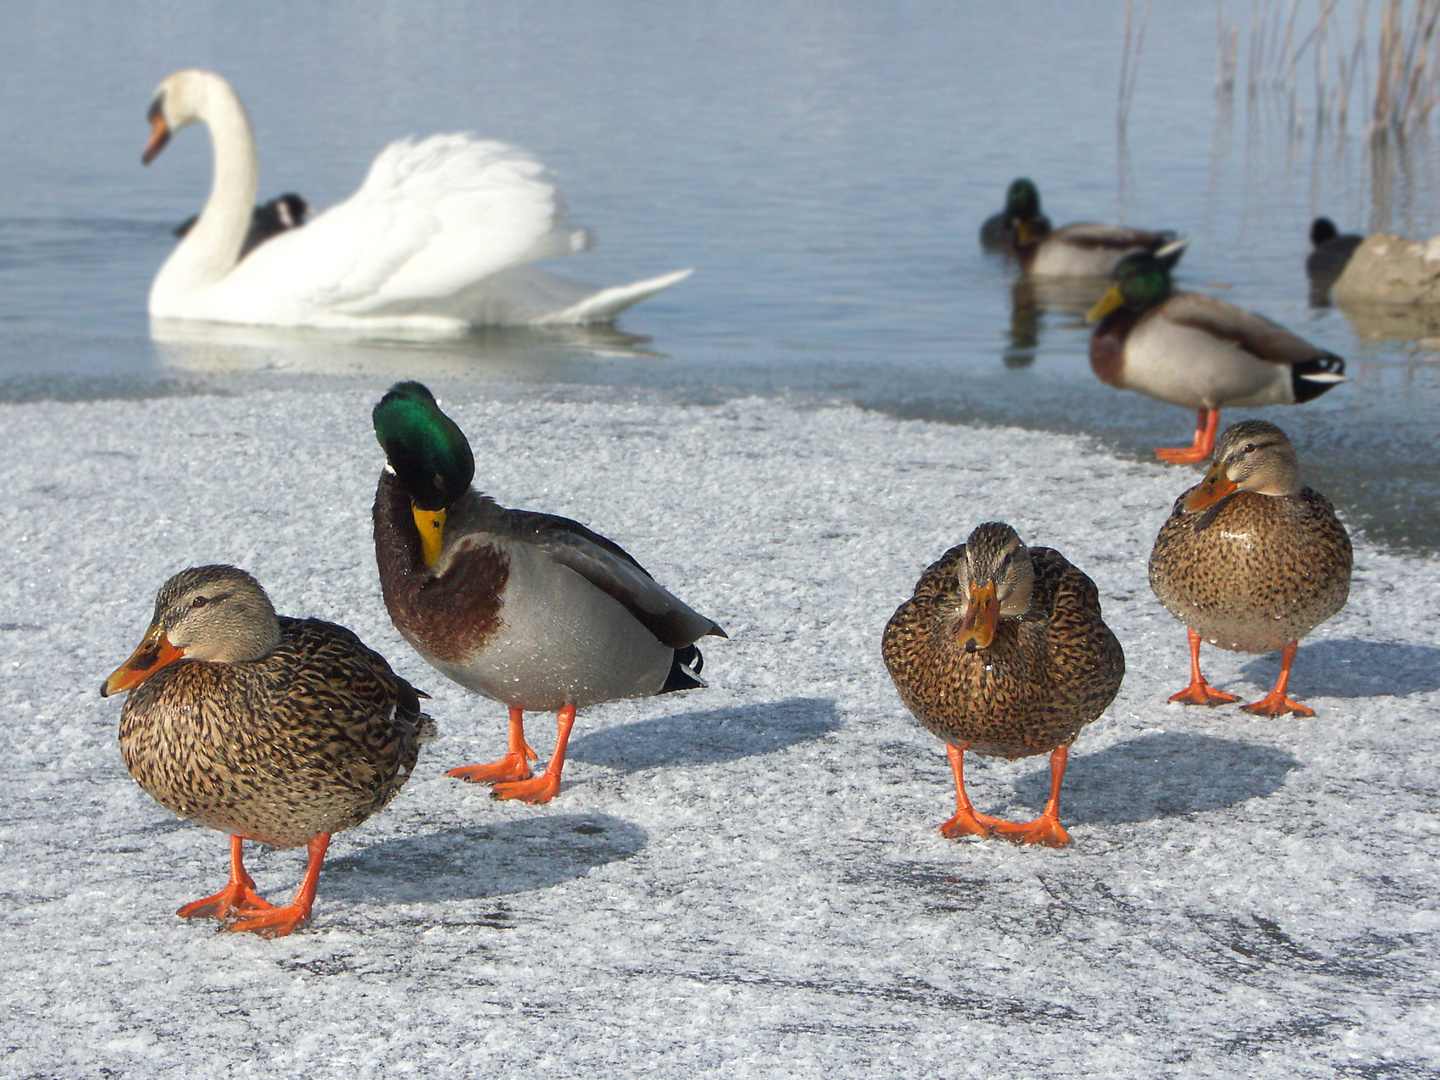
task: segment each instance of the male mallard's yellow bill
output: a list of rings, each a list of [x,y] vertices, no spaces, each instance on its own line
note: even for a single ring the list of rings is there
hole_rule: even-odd
[[[1237,489],[1238,485],[1227,476],[1222,463],[1216,462],[1210,469],[1203,480],[1184,500],[1183,509],[1188,512],[1202,510],[1214,504]]]
[[[999,616],[999,603],[996,597],[996,585],[991,581],[981,585],[971,583],[969,603],[959,629],[959,645],[968,651],[987,648],[992,643]]]
[[[1086,318],[1087,323],[1095,323],[1124,304],[1124,297],[1118,284],[1112,282],[1104,295],[1088,312]]]
[[[114,671],[102,684],[100,691],[102,698],[136,687],[161,668],[184,656],[184,649],[171,644],[160,626],[156,624],[151,626],[141,644],[127,661]]]
[[[1029,222],[1025,221],[1017,221],[1015,227],[1015,231],[1017,246],[1022,246],[1030,244],[1035,238],[1034,230]]]
[[[433,568],[438,561],[443,549],[443,534],[446,517],[446,510],[430,511],[423,510],[412,505],[412,513],[422,541],[422,554],[427,567]]]
[[[141,161],[143,165],[148,165],[159,155],[169,141],[171,132],[163,116],[156,112],[151,116],[152,132],[142,155]]]

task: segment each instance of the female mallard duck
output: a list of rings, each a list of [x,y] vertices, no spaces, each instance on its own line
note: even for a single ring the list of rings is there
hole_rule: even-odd
[[[1246,420],[1227,429],[1216,448],[1215,462],[1201,483],[1181,495],[1159,533],[1149,563],[1150,586],[1165,608],[1187,626],[1191,656],[1191,685],[1169,700],[1208,706],[1239,699],[1211,688],[1200,673],[1199,652],[1202,638],[1224,649],[1256,653],[1282,650],[1282,667],[1275,687],[1265,699],[1244,708],[1261,716],[1314,715],[1312,710],[1287,698],[1288,675],[1301,637],[1343,608],[1348,596],[1353,557],[1349,536],[1325,497],[1298,482],[1298,459],[1286,434],[1273,423]]]
[[[1306,262],[1306,270],[1313,287],[1319,290],[1328,289],[1343,273],[1352,255],[1364,240],[1362,236],[1355,234],[1340,234],[1333,221],[1325,217],[1316,217],[1312,223],[1310,234],[1311,249]]]
[[[545,803],[557,793],[575,710],[602,702],[701,687],[702,658],[694,642],[706,635],[726,636],[719,625],[688,607],[663,588],[621,547],[574,521],[542,513],[504,508],[470,487],[475,463],[465,436],[421,383],[403,382],[394,385],[373,410],[374,429],[389,462],[380,477],[374,508],[375,548],[383,596],[395,627],[430,664],[461,685],[510,706],[508,752],[494,763],[452,769],[447,775],[494,784],[494,797]],[[523,712],[539,710],[558,712],[556,748],[542,776],[533,778],[527,761],[536,756],[523,737]]]
[[[1165,402],[1198,409],[1197,426],[1192,447],[1155,449],[1158,458],[1178,464],[1203,461],[1213,450],[1221,408],[1303,403],[1313,399],[1344,380],[1344,359],[1311,344],[1272,321],[1206,295],[1173,292],[1167,267],[1152,255],[1141,253],[1128,256],[1116,267],[1110,289],[1088,314],[1089,321],[1097,323],[1090,341],[1090,365],[1099,379],[1113,387],[1136,390]]]
[[[1122,258],[1136,251],[1150,251],[1171,267],[1178,262],[1188,241],[1171,232],[1153,232],[1106,224],[1078,223],[1052,230],[1049,219],[1041,213],[1038,189],[1029,179],[1014,180],[1007,192],[1006,211],[987,220],[982,227],[982,241],[987,247],[1002,248],[1014,255],[1026,274],[1037,277],[1108,277]]]
[[[1083,726],[1101,715],[1117,693],[1125,672],[1122,647],[1102,619],[1097,589],[1089,577],[1051,548],[1025,546],[1011,525],[993,522],[979,525],[964,544],[953,548],[921,575],[912,597],[898,608],[882,635],[882,654],[902,701],[925,727],[945,741],[956,785],[957,812],[940,830],[946,837],[998,835],[1015,842],[1065,846],[1070,837],[1059,821],[1058,800],[1069,747]],[[1050,752],[1051,792],[1041,817],[1023,825],[976,814],[963,787],[963,756],[966,749],[1012,759]]]
[[[172,812],[231,835],[231,870],[227,887],[178,910],[181,917],[211,916],[226,920],[229,929],[257,932],[269,937],[287,934],[308,922],[330,834],[359,824],[382,808],[403,787],[416,761],[418,747],[434,726],[420,710],[417,691],[346,628],[320,620],[278,617],[264,589],[247,573],[229,565],[190,568],[172,577],[159,591],[152,623],[136,652],[101,685],[102,697],[130,690],[121,715],[120,742],[124,764],[140,786]],[[258,895],[241,859],[246,838],[281,848],[308,845],[309,861],[302,884],[290,905],[276,908]]]

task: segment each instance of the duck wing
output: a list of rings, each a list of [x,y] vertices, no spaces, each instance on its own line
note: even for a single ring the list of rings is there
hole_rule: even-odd
[[[1177,293],[1166,301],[1158,311],[1164,319],[1175,325],[1203,333],[1222,341],[1234,344],[1258,359],[1274,364],[1295,365],[1321,358],[1339,359],[1267,318],[1206,295],[1194,293]]]
[[[543,165],[518,148],[464,134],[447,134],[392,143],[375,160],[364,183],[352,197],[313,218],[304,229],[288,230],[255,250],[225,279],[227,287],[354,316],[434,310],[434,300],[450,297],[499,272],[537,259],[579,252],[591,243],[588,232],[567,227],[562,199]]]
[[[535,546],[554,562],[573,571],[623,605],[667,647],[680,649],[707,635],[727,636],[719,625],[689,607],[657,583],[651,575],[618,544],[570,519],[534,511],[506,510],[503,516],[503,532],[509,539]]]

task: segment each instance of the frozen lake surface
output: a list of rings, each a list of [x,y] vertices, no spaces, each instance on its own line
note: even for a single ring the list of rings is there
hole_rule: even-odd
[[[1185,632],[1152,598],[1143,570],[1154,535],[1188,473],[1115,458],[1084,438],[893,419],[847,405],[805,409],[764,398],[679,407],[622,401],[538,400],[484,390],[446,402],[476,448],[478,484],[504,502],[575,516],[615,539],[733,637],[705,647],[709,689],[582,712],[560,795],[545,807],[496,803],[443,769],[495,757],[503,745],[504,709],[452,686],[413,654],[387,622],[374,571],[368,512],[382,458],[368,427],[374,393],[326,391],[2,406],[13,512],[0,524],[0,549],[18,570],[0,580],[0,777],[8,794],[0,838],[9,920],[0,966],[4,1076],[183,1076],[230,1066],[234,1075],[497,1076],[536,1066],[554,1075],[1043,1076],[1428,1077],[1439,1067],[1435,728],[1440,711],[1436,562],[1359,547],[1349,605],[1302,643],[1290,687],[1318,717],[1273,721],[1164,703],[1186,680]],[[226,935],[173,917],[174,908],[219,886],[227,862],[224,836],[174,819],[127,779],[115,745],[119,707],[95,689],[144,632],[155,590],[171,571],[194,561],[232,561],[253,569],[282,611],[346,623],[430,694],[441,733],[394,804],[333,844],[311,928],[276,942]],[[940,838],[954,795],[943,749],[902,708],[879,659],[880,630],[925,565],[984,518],[1009,520],[1028,542],[1053,544],[1094,577],[1129,666],[1118,700],[1076,741],[1061,803],[1075,846],[1060,852]],[[1018,818],[1039,812],[1049,780],[1044,757],[1010,763],[977,759],[968,786],[981,810]],[[1205,651],[1214,684],[1253,700],[1270,687],[1278,659]],[[262,892],[288,897],[304,861],[293,851],[252,860]],[[530,737],[544,757],[554,728],[537,716]]]

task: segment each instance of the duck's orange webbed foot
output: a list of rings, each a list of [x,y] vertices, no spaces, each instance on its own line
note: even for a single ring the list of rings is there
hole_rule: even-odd
[[[309,922],[318,886],[318,881],[330,838],[329,833],[320,833],[308,843],[308,861],[305,875],[291,903],[281,908],[266,904],[262,907],[241,908],[224,929],[231,931],[256,933],[268,939],[288,935]]]
[[[1197,419],[1197,425],[1192,446],[1183,448],[1157,448],[1154,452],[1157,458],[1168,463],[1191,464],[1201,462],[1212,455],[1219,422],[1219,410],[1199,408]]]
[[[1236,702],[1240,700],[1237,696],[1216,690],[1203,679],[1193,683],[1184,690],[1169,697],[1167,701],[1195,705],[1211,706]]]
[[[224,921],[238,911],[258,911],[273,908],[270,904],[254,891],[254,882],[247,877],[243,882],[232,882],[214,895],[183,905],[175,914],[183,918],[216,918]]]
[[[539,776],[518,781],[495,784],[491,797],[498,800],[518,799],[530,803],[544,803],[550,801],[558,792],[560,784],[558,775],[554,775],[548,770]]]
[[[248,910],[258,911],[268,909],[273,906],[255,892],[255,883],[243,866],[243,837],[231,836],[231,859],[230,878],[226,886],[215,894],[184,905],[176,912],[177,916],[185,918],[209,917],[225,920],[237,911]]]
[[[1313,710],[1288,698],[1283,692],[1279,693],[1273,691],[1262,700],[1242,707],[1246,711],[1257,715],[1274,718],[1290,714],[1302,717],[1313,717],[1315,714]]]
[[[536,755],[527,746],[526,751],[518,753],[510,752],[497,761],[488,764],[458,767],[448,770],[445,775],[475,783],[497,783],[529,780],[533,774],[526,759],[533,759]]]
[[[1288,714],[1306,717],[1314,717],[1314,711],[1288,698],[1287,693],[1289,675],[1298,647],[1298,642],[1291,642],[1283,647],[1281,671],[1275,686],[1267,696],[1260,701],[1243,707],[1245,711],[1272,718]]]
[[[233,920],[229,921],[225,927],[227,931],[256,933],[268,939],[287,935],[308,923],[311,916],[312,902],[301,903],[299,900],[283,907],[266,906],[265,908],[241,909]]]
[[[1068,846],[1072,843],[1070,836],[1060,823],[1057,816],[1043,814],[1039,818],[1027,823],[998,822],[994,827],[993,835],[1017,844],[1038,844],[1056,848]]]
[[[557,738],[554,751],[544,773],[534,778],[496,784],[491,795],[496,799],[518,799],[532,803],[546,803],[558,793],[569,737],[572,729],[576,711],[575,706],[567,704],[560,709],[557,718]]]
[[[972,808],[966,808],[957,812],[953,817],[942,824],[939,828],[941,835],[949,839],[957,839],[970,835],[986,838],[992,835],[992,830],[1004,823],[999,819],[976,813]]]
[[[530,780],[533,774],[529,766],[529,761],[535,760],[538,755],[525,740],[523,729],[523,710],[511,706],[509,712],[508,751],[503,757],[489,764],[459,767],[447,771],[446,775],[476,783],[498,783]]]
[[[1189,704],[1210,706],[1238,701],[1238,697],[1216,690],[1208,684],[1201,672],[1199,656],[1202,639],[1199,633],[1192,629],[1187,628],[1187,634],[1191,660],[1191,684],[1184,690],[1171,696],[1168,701]]]

